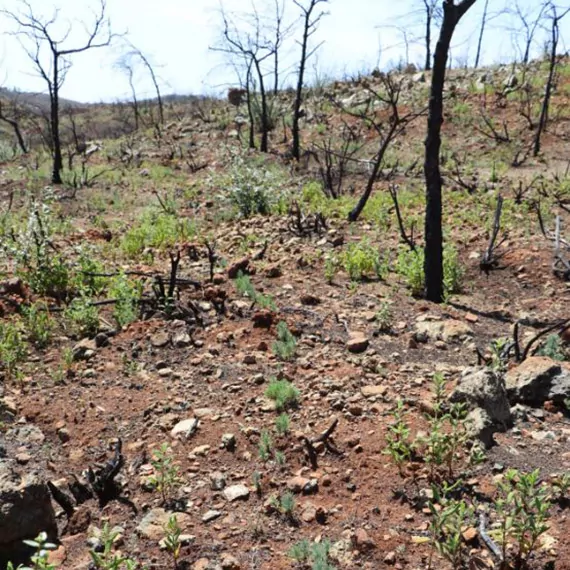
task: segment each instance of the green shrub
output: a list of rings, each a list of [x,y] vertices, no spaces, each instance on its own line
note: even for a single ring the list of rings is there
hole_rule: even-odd
[[[174,246],[176,243],[191,240],[196,234],[196,226],[191,220],[184,218],[179,218],[175,216],[161,212],[151,211],[147,211],[142,217],[140,221],[131,227],[124,235],[121,244],[121,248],[128,257],[136,258],[147,248],[165,249]]]
[[[240,271],[234,282],[236,289],[241,295],[249,298],[253,304],[266,309],[275,310],[276,308],[275,303],[272,297],[268,295],[264,295],[256,291],[256,290],[249,276]]]
[[[566,353],[565,353],[562,340],[558,334],[550,334],[546,339],[543,345],[538,352],[539,355],[551,358],[552,360],[562,361],[566,360]]]
[[[298,403],[300,392],[293,384],[286,380],[279,380],[273,379],[269,384],[265,393],[266,397],[274,401],[275,402],[277,411],[282,411],[288,408],[295,407]]]
[[[260,459],[265,462],[269,460],[271,456],[273,448],[273,444],[270,433],[266,429],[261,432],[260,440],[258,446],[258,451]]]
[[[22,362],[25,358],[27,353],[25,343],[19,326],[14,321],[0,321],[0,365],[3,367],[8,378],[12,378],[16,373],[18,364]]]
[[[142,292],[142,287],[140,283],[129,280],[123,273],[115,278],[111,283],[109,291],[109,296],[113,299],[117,299],[114,308],[113,315],[118,324],[121,328],[137,320],[139,315],[139,302]]]
[[[280,360],[287,361],[294,357],[296,350],[296,340],[293,334],[288,329],[286,322],[280,321],[277,326],[277,331],[278,339],[273,343],[272,348],[273,352]]]
[[[398,256],[396,267],[398,273],[404,277],[406,284],[409,288],[413,296],[421,296],[424,292],[425,285],[424,266],[424,249],[417,249],[414,251],[402,249]],[[464,273],[459,261],[457,251],[451,247],[446,247],[444,250],[443,260],[444,280],[444,289],[445,295],[456,293],[461,291],[461,283]]]
[[[278,435],[285,435],[289,432],[290,428],[290,417],[286,412],[278,416],[275,422],[275,427]]]
[[[69,322],[72,332],[80,337],[93,336],[99,331],[99,312],[96,306],[93,306],[91,298],[85,295],[82,295],[72,300],[64,312],[64,318]]]
[[[297,562],[305,565],[310,564],[311,570],[335,570],[335,567],[330,563],[329,558],[331,547],[330,541],[324,540],[319,543],[311,543],[306,538],[291,547],[288,552],[289,557]]]
[[[366,277],[376,276],[380,279],[385,278],[389,270],[389,266],[385,259],[382,258],[379,251],[374,247],[366,239],[357,243],[350,244],[341,256],[340,260],[345,270],[352,281],[360,281]]]
[[[38,302],[31,305],[23,310],[27,335],[29,342],[41,349],[47,347],[51,341],[53,328],[53,323],[46,303],[42,302]]]

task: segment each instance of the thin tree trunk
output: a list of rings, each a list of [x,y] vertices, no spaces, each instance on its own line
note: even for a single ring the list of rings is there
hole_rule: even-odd
[[[28,152],[25,142],[17,121],[4,116],[0,114],[0,120],[2,120],[11,126],[18,142],[18,144],[23,154],[27,154]]]
[[[486,0],[485,2],[478,41],[476,57],[475,62],[475,68],[479,67],[480,60],[482,49],[482,43],[486,24],[488,8],[489,0]]]
[[[267,96],[265,88],[262,70],[258,60],[254,58],[254,62],[258,76],[261,100],[261,139],[260,148],[261,152],[268,152],[268,138],[269,128],[268,115]]]
[[[535,137],[533,149],[533,156],[535,157],[539,154],[541,147],[541,138],[547,124],[549,107],[553,86],[556,67],[556,58],[559,35],[558,22],[558,18],[554,14],[552,26],[552,43],[549,66],[549,74],[545,89],[545,93],[542,105],[537,131]]]
[[[424,68],[426,71],[430,71],[432,66],[431,65],[431,24],[432,18],[430,9],[428,7],[427,11],[426,26],[426,35],[425,39],[426,43],[426,59]]]
[[[443,275],[442,189],[442,181],[440,169],[441,130],[443,120],[443,93],[449,50],[454,31],[461,18],[477,0],[464,0],[457,5],[451,0],[445,0],[443,7],[444,14],[439,39],[435,51],[430,94],[425,151],[424,171],[426,182],[425,243],[425,257],[424,266],[426,293],[426,299],[436,303],[441,303],[444,298]]]
[[[251,61],[248,66],[247,74],[246,79],[246,99],[249,121],[249,149],[256,149],[255,140],[255,123],[253,111],[252,107],[251,88]]]
[[[62,184],[61,172],[63,168],[63,161],[60,136],[59,125],[59,57],[54,53],[53,62],[53,83],[50,95],[51,101],[51,125],[53,149],[53,161],[52,184]]]

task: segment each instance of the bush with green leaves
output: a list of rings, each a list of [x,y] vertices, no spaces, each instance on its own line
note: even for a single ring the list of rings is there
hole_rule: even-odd
[[[240,271],[234,282],[237,291],[241,295],[250,299],[253,305],[259,306],[260,308],[274,310],[276,309],[275,303],[272,297],[268,295],[264,295],[256,291],[255,287],[251,281],[251,278]]]
[[[258,446],[258,451],[260,459],[265,462],[269,461],[273,451],[273,442],[270,433],[266,430],[262,430]]]
[[[402,249],[399,254],[397,259],[396,268],[397,272],[404,277],[406,284],[411,291],[412,295],[417,296],[423,295],[425,286],[424,265],[424,249],[417,249],[414,251],[407,249]],[[446,296],[461,291],[462,282],[464,271],[460,264],[457,252],[454,248],[448,246],[444,248],[443,259],[444,285],[444,292]]]
[[[49,551],[56,549],[56,545],[48,542],[48,538],[47,533],[41,532],[34,540],[24,540],[23,543],[35,550],[30,559],[31,566],[19,565],[16,570],[56,570],[56,565],[49,562]],[[14,565],[10,562],[8,562],[6,570],[14,570]]]
[[[524,569],[532,553],[536,551],[540,537],[546,533],[549,527],[547,522],[550,516],[552,489],[540,481],[540,473],[539,469],[528,473],[523,473],[510,468],[504,475],[504,480],[498,484],[500,496],[495,502],[500,521],[500,538],[503,548],[503,558],[507,561],[507,549],[509,540],[514,541],[514,568],[518,570]]]
[[[283,198],[285,184],[287,179],[285,173],[266,164],[256,164],[238,155],[233,157],[228,176],[216,183],[223,188],[222,200],[228,202],[240,216],[246,218],[256,215],[267,215],[280,204]]]
[[[94,529],[94,537],[101,546],[90,550],[90,554],[92,561],[92,567],[96,570],[134,570],[138,567],[138,563],[134,560],[124,556],[122,553],[113,551],[121,531],[117,528],[113,528],[106,522],[101,529]]]
[[[171,497],[175,490],[181,482],[179,466],[175,464],[173,453],[168,444],[164,443],[157,449],[153,450],[151,464],[154,469],[154,474],[149,477],[149,484],[161,493],[162,501],[164,505]]]
[[[74,335],[81,337],[91,337],[97,334],[99,327],[99,311],[97,307],[93,305],[93,299],[86,295],[83,294],[73,299],[64,312],[64,317]]]
[[[559,361],[563,361],[567,359],[567,355],[564,349],[563,341],[558,334],[550,334],[546,339],[543,345],[538,352],[539,355],[543,356]]]
[[[271,504],[275,510],[289,520],[293,521],[295,518],[295,514],[296,503],[295,496],[289,491],[287,491],[278,497],[272,497]]]
[[[25,360],[27,353],[26,344],[19,324],[15,321],[0,321],[0,365],[3,369],[7,378],[12,378],[16,375],[18,365]]]
[[[464,501],[440,497],[436,502],[430,502],[429,506],[432,518],[430,528],[432,539],[431,543],[434,549],[452,564],[452,568],[462,568],[466,557],[464,552],[462,532],[465,527],[474,525],[474,510]],[[427,568],[432,568],[432,557]]]
[[[164,546],[167,551],[172,557],[174,570],[178,570],[178,563],[180,555],[182,530],[179,525],[176,515],[171,515],[165,527],[165,535],[163,541]]]
[[[278,435],[283,436],[288,434],[290,429],[290,416],[286,413],[282,413],[276,418],[275,423],[275,428]]]
[[[46,303],[39,301],[23,309],[23,315],[28,341],[36,347],[40,349],[46,348],[51,341],[53,332],[54,324]]]
[[[141,219],[134,224],[124,235],[121,242],[121,248],[126,255],[131,258],[138,258],[146,248],[165,249],[178,243],[188,241],[195,237],[197,229],[195,224],[192,220],[153,210],[149,210],[142,215]]]
[[[389,425],[386,440],[387,446],[384,453],[390,456],[398,468],[401,475],[404,475],[404,466],[411,461],[415,443],[410,440],[411,430],[408,424],[405,420],[405,413],[403,400],[398,400],[396,408],[392,414],[393,418],[393,422]]]
[[[121,274],[113,279],[109,288],[109,297],[116,300],[114,307],[113,315],[118,325],[122,328],[138,319],[139,315],[139,303],[142,293],[142,285],[138,282],[131,280],[125,275]]]
[[[299,390],[290,382],[287,380],[280,380],[274,379],[270,381],[265,393],[266,397],[274,401],[275,403],[276,410],[280,412],[287,409],[297,407],[300,394]]]
[[[384,279],[387,275],[389,271],[389,264],[386,258],[381,255],[379,250],[375,247],[367,240],[362,240],[356,243],[349,244],[340,257],[340,262],[352,281],[361,281],[365,278],[369,278],[374,276],[380,279]]]
[[[330,559],[331,542],[327,540],[318,543],[309,541],[305,538],[291,547],[288,552],[288,556],[300,564],[310,564],[311,570],[335,570],[335,566],[331,564]]]
[[[273,353],[281,360],[286,361],[290,360],[295,356],[297,343],[294,335],[290,332],[286,322],[284,321],[280,321],[277,326],[277,340],[273,343],[272,348]]]

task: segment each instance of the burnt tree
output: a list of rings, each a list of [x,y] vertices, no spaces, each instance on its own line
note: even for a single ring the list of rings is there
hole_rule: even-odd
[[[424,268],[426,292],[426,299],[439,304],[444,300],[442,209],[442,179],[440,168],[441,128],[443,121],[443,91],[449,52],[452,38],[457,25],[466,12],[475,4],[476,0],[462,0],[457,4],[452,0],[443,0],[443,19],[435,52],[431,83],[425,147],[424,172],[426,183],[425,242],[425,255]]]
[[[319,22],[326,13],[321,12],[313,18],[314,11],[318,4],[327,3],[329,0],[310,0],[308,5],[303,5],[299,0],[293,0],[295,5],[301,10],[301,15],[303,22],[303,32],[301,42],[301,52],[294,105],[292,127],[292,136],[293,140],[292,151],[292,155],[298,161],[300,157],[300,130],[299,123],[301,115],[302,96],[307,60],[313,55],[320,45],[309,51],[309,42],[310,38],[316,31]]]
[[[109,46],[113,37],[110,28],[110,22],[106,15],[106,0],[100,0],[99,8],[90,27],[83,25],[86,37],[82,43],[73,47],[66,47],[72,28],[70,23],[66,32],[60,34],[54,29],[58,25],[59,11],[55,10],[51,17],[45,17],[37,13],[28,0],[20,0],[21,11],[2,10],[1,13],[18,27],[13,33],[17,36],[40,76],[47,85],[50,102],[50,132],[53,163],[52,174],[52,184],[62,184],[61,173],[63,169],[62,143],[60,133],[60,91],[71,65],[70,57],[93,49]]]

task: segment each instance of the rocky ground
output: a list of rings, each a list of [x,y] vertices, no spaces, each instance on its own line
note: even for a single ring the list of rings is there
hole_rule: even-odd
[[[9,255],[0,292],[4,322],[18,322],[22,308],[43,299],[51,308],[53,329],[49,343],[40,349],[29,342],[16,374],[8,375],[6,362],[0,393],[0,542],[6,559],[18,556],[14,546],[44,530],[56,544],[48,559],[61,568],[128,568],[127,563],[93,563],[93,552],[104,550],[107,530],[114,528],[111,553],[133,559],[140,568],[245,569],[318,568],[504,568],[492,548],[500,544],[500,485],[511,467],[525,473],[540,469],[538,488],[550,489],[547,525],[528,560],[528,568],[570,568],[568,497],[554,494],[554,484],[570,467],[568,334],[569,283],[551,274],[552,246],[541,234],[530,206],[517,205],[513,190],[539,173],[546,177],[557,171],[567,141],[566,122],[551,129],[543,160],[501,174],[502,179],[489,182],[489,144],[475,138],[463,139],[465,128],[450,121],[448,137],[481,150],[475,168],[481,185],[473,197],[449,184],[445,223],[465,272],[460,290],[439,307],[412,296],[403,274],[395,270],[399,238],[391,202],[354,225],[344,221],[344,210],[355,198],[319,201],[328,218],[325,229],[300,231],[294,211],[276,208],[271,215],[228,219],[223,199],[228,158],[240,146],[235,133],[195,119],[170,125],[161,147],[141,135],[135,142],[140,163],[123,165],[120,178],[112,174],[70,198],[64,190],[56,192],[54,215],[72,226],[52,234],[53,246],[76,268],[77,244],[90,243],[105,272],[128,270],[144,291],[141,311],[131,323],[117,327],[112,305],[101,305],[96,330],[80,335],[66,322],[65,302],[35,292]],[[463,401],[469,416],[454,427],[444,421],[441,433],[459,433],[450,468],[430,465],[423,445],[400,466],[385,452],[400,401],[410,435],[428,437],[435,417]],[[174,243],[147,245],[135,257],[126,254],[124,237],[149,207],[158,209],[156,194],[174,199],[177,217],[199,223],[197,235],[178,235]],[[458,523],[461,562],[453,562],[433,546],[454,533],[434,531],[434,511],[443,513],[447,502],[437,499],[437,490],[460,481],[451,495],[474,510]],[[390,253],[390,270],[380,279],[372,273],[354,281],[340,262],[333,275],[327,273],[327,260],[340,259],[351,245],[367,241]],[[487,246],[494,206],[485,200],[501,191],[508,202],[500,271],[480,272],[478,259]],[[406,219],[420,219],[422,206],[421,168],[398,173]],[[2,167],[3,192],[15,191],[17,209],[28,212],[26,158]],[[208,168],[190,172],[182,159],[172,158],[164,172],[168,147],[191,126],[193,146]],[[329,546],[324,562],[294,560],[290,550],[304,540]],[[297,392],[282,410],[267,393],[276,380],[291,382]],[[165,542],[166,528],[173,513],[180,528],[180,554],[175,562]],[[397,148],[409,163],[424,123],[418,120]],[[176,251],[180,252],[171,304],[160,304],[157,274],[168,288]],[[296,193],[315,173],[290,169],[279,182]],[[264,161],[245,153],[253,167],[270,172],[283,164],[279,155]],[[291,355],[275,348],[282,322],[293,336]],[[317,119],[324,99],[317,99],[307,123],[308,137],[318,137]],[[340,97],[358,97],[363,88],[343,83],[334,88]],[[410,100],[422,96],[422,77],[409,77]],[[567,214],[551,196],[545,199],[549,225],[555,213]],[[467,461],[473,440],[483,456],[474,466]],[[244,292],[235,279],[247,274],[255,294]],[[293,193],[307,217],[316,206]],[[434,383],[445,380],[443,403],[434,396]],[[558,353],[545,351],[545,340],[554,334]],[[112,140],[102,145],[116,150],[117,162],[125,149]],[[521,354],[510,347],[516,326]],[[351,174],[357,194],[364,174]],[[288,414],[288,430],[278,426],[283,413]],[[517,549],[511,537],[507,551],[510,560]],[[517,121],[514,109],[496,109]],[[384,194],[389,182],[379,182],[377,192]],[[529,340],[551,327],[527,350]],[[339,120],[334,108],[326,124]],[[105,287],[92,301],[108,297]],[[217,115],[229,112],[221,103]]]

